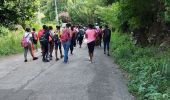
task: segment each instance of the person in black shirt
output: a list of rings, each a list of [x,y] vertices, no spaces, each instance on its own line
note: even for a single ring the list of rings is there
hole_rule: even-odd
[[[46,25],[45,30],[43,34],[40,39],[41,45],[42,45],[43,53],[43,60],[42,58],[43,62],[49,62],[48,58],[47,60],[48,56],[48,48],[49,38],[50,34],[47,26]]]
[[[108,52],[109,53],[107,53],[109,57],[110,55],[109,51],[109,47],[111,36],[111,31],[108,26],[109,25],[105,25],[105,29],[103,31],[103,35],[104,49],[104,54],[106,54],[106,47]]]

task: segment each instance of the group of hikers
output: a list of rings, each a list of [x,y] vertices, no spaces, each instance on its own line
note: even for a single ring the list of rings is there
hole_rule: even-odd
[[[27,54],[29,50],[34,61],[38,59],[38,57],[35,57],[34,52],[36,50],[38,51],[37,43],[40,42],[42,57],[42,61],[45,62],[49,62],[53,57],[53,52],[55,49],[55,60],[57,61],[59,60],[58,53],[59,50],[60,54],[60,58],[63,58],[64,56],[64,63],[67,63],[68,61],[68,57],[69,51],[70,49],[70,54],[73,55],[73,51],[77,44],[79,44],[79,48],[83,47],[82,46],[83,40],[86,41],[88,49],[89,55],[89,60],[92,64],[93,60],[93,58],[94,50],[95,46],[100,46],[101,48],[102,41],[103,39],[104,49],[104,54],[106,54],[106,48],[107,50],[107,55],[110,56],[109,50],[109,46],[111,35],[111,31],[108,26],[109,25],[105,25],[105,27],[103,30],[102,26],[98,27],[93,26],[95,25],[89,24],[87,28],[86,27],[78,26],[72,26],[72,25],[68,23],[65,27],[56,26],[56,27],[55,31],[52,26],[43,25],[42,29],[38,31],[38,33],[37,34],[35,28],[32,29],[32,32],[30,28],[26,28],[25,31],[22,41],[21,42],[23,48],[24,46],[24,58],[25,58],[24,62],[27,62]],[[64,49],[64,53],[63,55],[63,51]]]

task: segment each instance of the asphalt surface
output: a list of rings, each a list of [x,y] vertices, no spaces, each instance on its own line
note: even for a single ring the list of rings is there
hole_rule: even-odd
[[[62,59],[58,61],[53,60],[48,63],[43,63],[39,52],[36,53],[36,55],[39,55],[39,59],[37,61],[33,61],[29,55],[28,59],[28,63],[24,63],[23,56],[22,54],[15,55],[13,56],[0,58],[0,100],[134,100],[133,96],[129,93],[126,84],[127,82],[123,76],[122,72],[120,71],[118,67],[111,58],[103,54],[102,48],[98,47],[95,50],[94,59],[94,63],[90,63],[88,60],[86,44],[81,49],[77,47],[74,52],[74,55],[69,55],[69,64],[64,64]]]

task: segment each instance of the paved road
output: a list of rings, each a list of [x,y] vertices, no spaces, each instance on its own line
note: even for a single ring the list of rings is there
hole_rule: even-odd
[[[0,58],[0,100],[135,100],[128,92],[125,79],[124,80],[123,75],[118,68],[114,63],[112,59],[104,55],[101,48],[96,48],[95,55],[94,63],[90,64],[88,60],[87,53],[87,49],[85,45],[81,49],[77,48],[74,52],[74,55],[70,56],[70,60],[68,64],[63,64],[63,60],[57,61],[59,62],[54,61],[54,60],[48,63],[43,63],[40,58],[38,61],[30,61],[26,63],[23,62],[23,55],[18,55],[2,58]],[[37,55],[41,55],[38,52]]]

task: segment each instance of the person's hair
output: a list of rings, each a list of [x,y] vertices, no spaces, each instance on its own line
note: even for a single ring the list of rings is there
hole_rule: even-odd
[[[49,30],[52,30],[54,28],[51,26],[49,26]]]
[[[102,27],[103,26],[99,26],[100,30]]]
[[[44,28],[42,29],[46,29],[47,26],[45,25],[41,26]]]
[[[44,29],[47,30],[49,29],[48,26],[45,26]]]
[[[71,25],[72,24],[68,23],[66,25],[67,28],[71,27]]]
[[[74,30],[74,26],[71,26],[71,30],[73,31]]]
[[[105,28],[108,28],[108,25],[105,25]]]
[[[90,24],[87,26],[91,29],[93,29],[93,26],[94,25]]]
[[[25,30],[26,32],[30,32],[30,28],[26,28]]]
[[[34,31],[36,31],[36,29],[34,28],[31,29]]]
[[[60,26],[56,26],[56,29],[59,30],[60,28]]]

